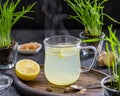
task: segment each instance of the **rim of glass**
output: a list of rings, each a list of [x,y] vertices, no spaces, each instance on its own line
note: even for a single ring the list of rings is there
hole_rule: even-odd
[[[0,74],[1,79],[0,77],[0,79],[3,80],[3,79],[7,80],[7,83],[5,84],[0,84],[0,89],[4,89],[10,87],[13,82],[13,79],[9,76],[4,74]]]
[[[101,86],[105,89],[110,90],[116,92],[120,92],[119,90],[112,89],[106,86],[105,87],[105,83],[108,83],[104,81],[107,80],[112,79],[112,77],[110,76],[106,76],[108,77],[103,78],[101,82]]]
[[[52,36],[45,38],[43,42],[45,43],[43,44],[53,47],[55,47],[59,48],[63,47],[63,48],[76,46],[80,45],[81,41],[82,40],[74,36],[68,35],[54,35],[56,36]],[[47,43],[47,41],[53,38],[59,38],[62,37],[60,38],[65,37],[63,38],[67,37],[76,39],[76,42],[72,43],[70,44],[72,45],[67,46],[56,46],[55,44],[51,44]],[[68,44],[69,44],[69,43],[68,42]]]
[[[88,36],[84,36],[83,34],[85,33],[83,31],[79,33],[79,37],[81,38],[85,38],[86,39],[90,37]],[[102,31],[101,36],[95,36],[97,37],[93,36],[95,38],[101,37],[102,38],[106,37],[105,36],[105,33],[103,32]]]

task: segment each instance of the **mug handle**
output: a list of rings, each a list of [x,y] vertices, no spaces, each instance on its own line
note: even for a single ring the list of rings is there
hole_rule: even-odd
[[[97,53],[97,49],[95,47],[91,46],[82,46],[80,50],[87,49],[92,49],[94,52],[94,57],[90,66],[88,69],[83,71],[82,69],[81,73],[90,71],[94,64],[96,59]]]

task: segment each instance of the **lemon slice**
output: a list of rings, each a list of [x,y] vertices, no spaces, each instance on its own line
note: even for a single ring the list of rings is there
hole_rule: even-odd
[[[33,80],[38,76],[40,72],[40,68],[39,63],[38,65],[35,61],[28,59],[25,59],[21,60],[16,63],[15,70],[16,75],[21,79],[25,81],[28,81]]]
[[[70,56],[74,54],[79,53],[78,49],[79,50],[79,48],[77,48],[75,45],[75,47],[71,44],[66,44],[68,43],[64,44],[59,44],[54,47],[56,48],[52,47],[54,48],[50,47],[46,49],[46,54],[48,55],[55,56],[55,55],[59,57],[60,58],[64,58],[68,56]]]
[[[60,49],[58,48],[48,48],[46,52],[46,54],[51,55],[55,55],[59,53],[60,51]]]
[[[76,47],[73,47],[69,48],[62,48],[59,54],[59,57],[62,58],[73,55],[77,53],[79,53],[77,48]]]

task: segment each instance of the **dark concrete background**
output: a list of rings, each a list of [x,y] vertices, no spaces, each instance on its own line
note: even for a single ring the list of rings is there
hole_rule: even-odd
[[[83,29],[83,26],[79,23],[76,21],[72,19],[68,19],[66,15],[73,14],[75,13],[68,7],[68,6],[64,0],[21,0],[21,1],[18,7],[17,6],[17,11],[21,10],[22,6],[26,6],[33,3],[33,2],[37,2],[33,9],[36,12],[27,14],[27,15],[32,17],[34,18],[33,20],[27,19],[22,18],[21,20],[14,25],[13,29],[66,29]],[[115,19],[119,21],[120,21],[120,0],[109,0],[105,5],[104,12],[106,13]],[[120,26],[120,25],[116,24],[112,22],[107,18],[105,16],[104,21],[104,28],[105,28],[112,23],[112,25],[113,23],[115,28],[119,28]],[[17,0],[13,0],[15,1]]]

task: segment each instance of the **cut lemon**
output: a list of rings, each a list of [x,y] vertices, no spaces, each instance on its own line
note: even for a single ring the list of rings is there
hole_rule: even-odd
[[[33,80],[38,76],[40,72],[40,68],[39,64],[32,60],[28,59],[24,59],[22,60],[21,60],[16,63],[15,70],[16,75],[21,79],[25,81],[28,81]]]

